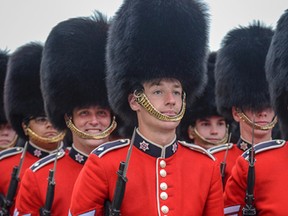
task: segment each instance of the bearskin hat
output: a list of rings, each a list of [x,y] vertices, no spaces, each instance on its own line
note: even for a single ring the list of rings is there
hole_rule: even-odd
[[[0,50],[0,89],[1,87],[0,92],[0,124],[5,123],[7,123],[7,121],[4,110],[4,101],[3,97],[4,89],[4,85],[6,74],[8,59],[9,58],[8,51],[4,50]]]
[[[107,62],[107,76],[106,80],[108,92],[108,98],[112,109],[127,123],[136,123],[136,114],[130,109],[128,101],[128,95],[141,86],[143,82],[155,79],[168,78],[177,78],[182,84],[183,88],[187,95],[187,100],[188,104],[202,91],[207,79],[206,75],[205,58],[207,54],[208,20],[207,8],[206,5],[197,0],[126,0],[116,14],[109,30],[106,58]]]
[[[283,138],[288,139],[288,112],[287,108],[288,104],[288,10],[283,14],[278,21],[274,36],[273,37],[266,60],[266,74],[269,85],[270,94],[271,98],[272,105],[278,117],[279,121],[280,130],[282,131]]]
[[[40,65],[42,56],[43,44],[36,42],[30,42],[16,49],[9,58],[8,62],[6,78],[4,88],[4,106],[8,121],[9,121],[13,128],[20,137],[27,139],[27,138],[22,128],[22,122],[26,119],[33,116],[42,116],[45,114],[44,109],[44,105],[40,87]]]
[[[214,72],[215,64],[217,53],[215,52],[211,52],[208,57],[207,67],[208,73],[208,82],[204,90],[203,94],[199,97],[193,102],[192,106],[187,109],[185,114],[181,122],[180,126],[178,130],[180,130],[180,136],[182,140],[190,141],[189,140],[187,130],[189,126],[190,125],[194,126],[196,122],[197,119],[201,119],[206,117],[215,116],[219,116],[216,105],[215,100],[215,81]]]
[[[105,82],[105,50],[109,25],[107,19],[98,11],[94,16],[88,17],[80,17],[68,19],[57,24],[50,33],[45,43],[43,54],[43,58],[41,66],[41,86],[45,103],[45,109],[50,120],[56,129],[63,130],[67,128],[64,118],[65,113],[71,114],[74,108],[92,105],[96,105],[108,107],[107,92]]]
[[[218,110],[225,118],[232,120],[232,107],[234,106],[243,109],[261,110],[262,108],[271,107],[269,97],[268,84],[266,80],[264,67],[265,63],[265,60],[273,34],[273,30],[269,27],[264,26],[263,24],[258,21],[246,27],[242,27],[236,28],[227,33],[222,42],[222,45],[217,55],[215,71],[216,93],[216,102]]]

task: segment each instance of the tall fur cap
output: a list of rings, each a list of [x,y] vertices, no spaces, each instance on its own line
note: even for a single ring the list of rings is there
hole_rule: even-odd
[[[66,129],[66,125],[64,119],[64,114],[71,114],[74,108],[92,105],[98,105],[108,107],[107,92],[105,82],[105,50],[109,25],[107,19],[99,12],[93,17],[81,17],[73,18],[60,22],[53,28],[48,37],[44,47],[42,64],[41,65],[41,86],[45,103],[45,109],[51,122],[57,129],[62,130]]]
[[[276,29],[267,55],[265,69],[266,67],[266,74],[269,85],[270,96],[273,107],[275,111],[278,116],[280,128],[284,139],[288,139],[288,108],[287,110],[288,102],[288,9],[282,15],[278,21]]]
[[[117,12],[113,22],[109,31],[107,47],[107,76],[106,80],[108,91],[108,99],[113,110],[127,122],[135,122],[136,115],[130,108],[127,99],[129,94],[131,93],[144,82],[159,78],[175,78],[179,80],[187,94],[187,100],[188,104],[197,96],[201,93],[207,80],[205,68],[205,59],[207,52],[208,24],[208,17],[206,5],[196,0],[126,0]]]
[[[6,50],[0,50],[0,89],[1,87],[0,92],[0,124],[5,123],[7,123],[7,121],[4,110],[4,101],[3,97],[4,89],[4,83],[6,75],[7,67],[9,56],[8,51]]]
[[[268,84],[265,75],[265,60],[273,34],[273,30],[269,27],[265,26],[259,22],[255,22],[247,27],[241,27],[231,30],[224,38],[222,42],[222,46],[219,51],[217,56],[215,72],[216,92],[216,102],[219,112],[225,117],[232,120],[232,107],[234,106],[243,109],[248,109],[259,110],[263,108],[271,106],[269,97]]]
[[[215,116],[219,116],[220,114],[218,113],[215,101],[215,79],[214,74],[215,64],[217,53],[215,52],[211,52],[208,57],[207,65],[208,75],[208,82],[206,86],[202,95],[196,98],[197,99],[193,102],[192,106],[187,109],[185,114],[180,124],[179,130],[181,138],[181,140],[184,140],[189,141],[190,139],[188,138],[187,131],[189,125],[194,126],[196,122],[197,119],[201,119],[206,117]]]
[[[27,138],[22,128],[22,122],[27,118],[33,116],[41,116],[45,114],[44,109],[44,105],[42,96],[40,88],[40,65],[42,56],[43,44],[36,42],[30,42],[16,49],[9,58],[8,62],[7,71],[4,88],[4,106],[8,121],[9,121],[13,128],[20,137],[27,139]]]

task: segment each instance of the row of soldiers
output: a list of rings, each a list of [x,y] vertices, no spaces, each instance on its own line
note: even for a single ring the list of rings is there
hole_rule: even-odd
[[[224,37],[221,48],[216,52],[207,55],[208,23],[208,9],[204,2],[193,0],[125,0],[113,19],[109,20],[99,12],[90,17],[77,17],[58,23],[51,31],[44,45],[34,42],[19,47],[9,58],[4,54],[7,64],[4,86],[4,110],[9,123],[23,142],[0,152],[0,171],[1,215],[69,215],[158,215],[285,215],[286,170],[285,165],[287,147],[285,141],[272,139],[272,130],[276,124],[278,115],[282,135],[285,140],[287,124],[286,79],[288,56],[288,11],[279,20],[275,31],[259,22],[255,22],[248,26],[234,28]],[[233,129],[236,124],[239,132]]]

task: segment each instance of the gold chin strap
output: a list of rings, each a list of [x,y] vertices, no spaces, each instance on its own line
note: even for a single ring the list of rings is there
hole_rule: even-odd
[[[6,148],[14,147],[17,141],[18,135],[16,134],[11,142],[5,145],[1,146],[0,147],[0,151],[3,150],[8,149]]]
[[[185,92],[183,92],[182,105],[181,111],[177,115],[173,116],[168,116],[161,113],[154,107],[146,96],[143,91],[136,91],[135,90],[134,95],[136,98],[136,102],[141,105],[141,106],[147,110],[147,112],[156,118],[162,121],[168,121],[173,122],[180,121],[183,117],[185,113],[186,107],[186,96]]]
[[[216,142],[213,142],[209,141],[206,139],[201,135],[199,133],[195,127],[192,128],[192,133],[193,137],[195,137],[201,140],[203,144],[208,145],[216,145],[214,146],[227,143],[228,139],[228,127],[226,127],[226,132],[224,137],[220,140]]]
[[[66,133],[64,132],[62,132],[57,135],[53,137],[49,138],[42,137],[38,135],[34,132],[28,127],[27,127],[25,131],[25,134],[31,138],[29,139],[33,139],[33,140],[41,142],[46,144],[57,143],[63,140],[65,136]]]
[[[115,121],[115,116],[113,116],[113,119],[109,127],[107,128],[102,132],[98,134],[89,134],[79,130],[73,123],[72,120],[72,118],[65,115],[65,119],[67,127],[74,133],[79,137],[85,139],[90,139],[99,140],[103,139],[107,137],[114,131],[117,126],[116,119]]]
[[[276,125],[277,121],[277,116],[274,117],[272,121],[272,122],[269,123],[265,125],[260,125],[256,123],[253,123],[253,120],[252,122],[244,112],[243,112],[238,108],[237,107],[236,111],[238,114],[239,118],[245,122],[250,126],[253,127],[254,124],[254,128],[260,130],[270,130]]]

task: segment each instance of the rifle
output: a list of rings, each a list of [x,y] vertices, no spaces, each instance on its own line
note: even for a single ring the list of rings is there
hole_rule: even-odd
[[[19,165],[14,166],[12,172],[8,190],[7,195],[7,196],[3,198],[2,204],[0,212],[0,216],[9,216],[10,209],[12,206],[14,202],[14,198],[16,194],[19,182],[19,178],[20,172],[21,171],[24,160],[25,155],[27,150],[28,143],[26,142],[22,153],[20,158]]]
[[[231,134],[230,132],[227,144],[227,149],[226,147],[224,158],[220,165],[220,168],[222,180],[223,190],[224,190],[225,177],[226,163],[228,153],[229,145],[231,138]]]
[[[242,212],[243,216],[251,216],[256,215],[256,209],[254,205],[254,195],[255,175],[255,158],[254,139],[254,133],[255,127],[254,129],[255,117],[255,113],[253,116],[252,141],[252,145],[250,149],[249,150],[249,166],[247,180],[247,188],[246,192],[245,201],[246,205],[243,207]]]
[[[55,155],[54,165],[53,169],[50,169],[49,172],[48,181],[48,185],[47,190],[45,203],[44,207],[40,208],[39,211],[41,216],[50,216],[51,214],[51,210],[54,198],[55,186],[55,175],[56,171],[57,157],[59,152],[59,148],[60,146],[58,143],[57,151]]]
[[[126,187],[126,183],[128,180],[126,176],[127,176],[127,171],[129,164],[131,154],[134,141],[135,137],[135,130],[134,130],[129,148],[127,153],[126,160],[125,162],[121,161],[119,166],[119,170],[117,172],[118,177],[117,180],[113,198],[111,206],[108,202],[109,212],[108,216],[121,216],[120,208],[124,197]],[[107,210],[106,213],[107,215]]]

